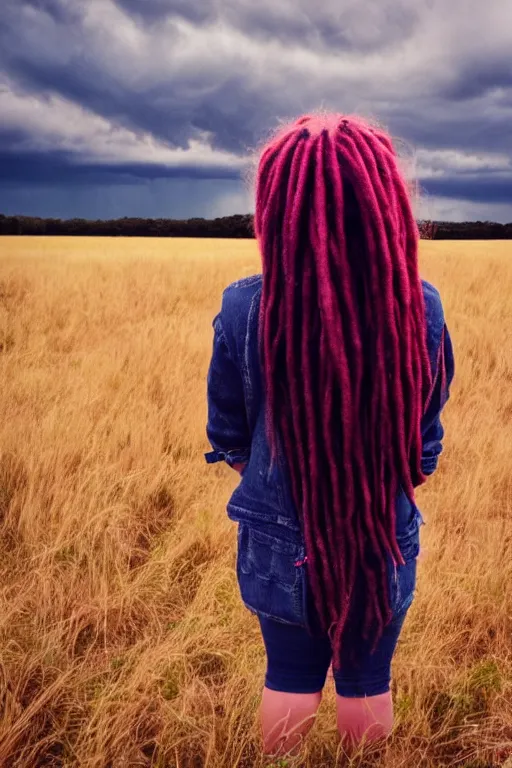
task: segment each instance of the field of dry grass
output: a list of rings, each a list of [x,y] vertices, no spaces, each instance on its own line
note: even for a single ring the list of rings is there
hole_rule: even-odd
[[[218,241],[2,238],[0,248],[0,767],[26,768],[37,766],[224,768],[261,766],[256,717],[265,659],[256,622],[239,601],[234,567],[236,531],[223,510],[236,479],[225,467],[207,468],[201,457],[205,448],[205,377],[211,345],[211,321],[226,283],[259,269],[254,242]],[[353,766],[488,768],[505,764],[512,751],[512,244],[426,242],[421,245],[423,274],[441,289],[457,355],[457,379],[445,417],[446,447],[440,469],[421,492],[420,505],[428,524],[422,531],[427,554],[419,567],[419,587],[394,664],[397,729],[386,749],[354,758]],[[346,764],[338,748],[330,690],[299,764],[311,768]]]

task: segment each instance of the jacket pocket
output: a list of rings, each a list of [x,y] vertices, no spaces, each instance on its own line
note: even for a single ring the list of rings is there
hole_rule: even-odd
[[[414,600],[416,581],[416,558],[405,563],[405,565],[395,565],[391,560],[388,565],[389,583],[390,607],[394,618],[401,617],[409,608]]]
[[[397,541],[405,562],[405,565],[396,565],[389,559],[388,564],[389,584],[390,606],[394,617],[402,616],[408,610],[414,599],[416,583],[416,566],[420,545],[420,527],[422,519],[419,509],[415,508],[411,520],[406,527],[397,533]]]
[[[423,522],[420,512],[416,507],[413,507],[413,512],[410,520],[405,527],[397,531],[397,542],[403,557],[406,563],[417,558],[420,548],[420,527]]]
[[[237,574],[242,600],[249,610],[281,622],[303,626],[307,626],[306,595],[306,578],[304,560],[304,547],[299,544],[272,536],[242,521],[239,525],[238,535]]]

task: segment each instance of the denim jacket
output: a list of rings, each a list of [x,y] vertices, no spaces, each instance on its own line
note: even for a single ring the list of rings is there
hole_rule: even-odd
[[[213,352],[208,375],[208,415],[207,434],[213,450],[205,455],[208,463],[224,461],[229,465],[245,464],[242,477],[229,502],[227,509],[229,517],[238,523],[237,575],[243,601],[251,611],[287,623],[308,626],[306,556],[303,537],[292,495],[286,463],[278,442],[277,461],[271,462],[270,451],[265,429],[265,412],[258,340],[258,326],[262,284],[262,276],[254,276],[237,281],[224,291],[221,310],[213,322],[214,333]],[[444,434],[439,415],[448,398],[454,367],[452,346],[445,322],[441,301],[437,289],[423,281],[427,323],[427,340],[432,372],[433,385],[422,423],[423,448],[422,469],[427,476],[436,470]],[[402,491],[398,495],[396,506],[397,539],[405,561],[415,561],[419,548],[419,528],[423,520],[419,511]],[[399,609],[400,591],[395,569],[395,608]]]

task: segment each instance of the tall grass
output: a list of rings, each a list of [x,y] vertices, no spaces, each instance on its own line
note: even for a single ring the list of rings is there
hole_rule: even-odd
[[[2,238],[0,249],[0,767],[52,766],[213,768],[262,766],[256,716],[265,660],[256,622],[240,603],[234,570],[236,530],[223,511],[237,478],[224,467],[207,468],[201,456],[205,448],[205,378],[211,346],[211,322],[226,283],[259,269],[255,243],[229,241]],[[387,747],[354,758],[353,765],[489,768],[503,764],[512,751],[512,254],[508,243],[421,243],[423,274],[441,289],[456,350],[457,378],[445,417],[446,447],[439,471],[420,492],[420,505],[428,524],[422,531],[426,555],[420,562],[418,589],[393,666],[397,727]],[[331,689],[299,763],[310,768],[344,763],[335,728]]]

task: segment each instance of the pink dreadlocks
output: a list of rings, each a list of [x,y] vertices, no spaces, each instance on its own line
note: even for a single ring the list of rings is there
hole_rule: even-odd
[[[366,597],[363,635],[377,640],[391,617],[387,584],[387,556],[404,563],[396,538],[395,505],[399,486],[414,501],[414,487],[422,483],[420,422],[430,387],[430,369],[426,342],[425,309],[418,267],[418,230],[390,136],[356,117],[306,116],[281,131],[262,153],[258,170],[255,227],[263,262],[263,288],[260,323],[261,347],[271,443],[275,455],[277,434],[281,435],[294,498],[304,534],[311,591],[322,628],[329,632],[337,660],[358,574],[362,575]]]

